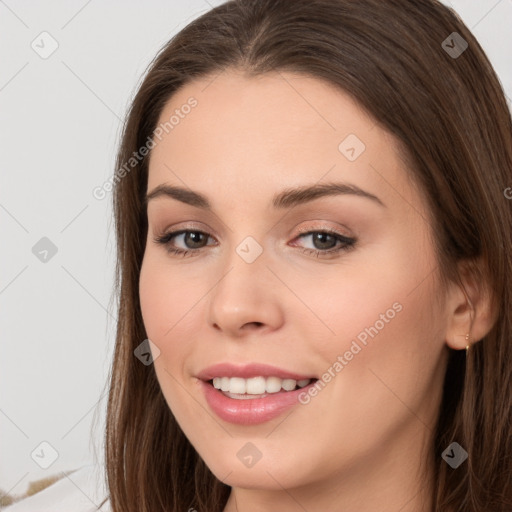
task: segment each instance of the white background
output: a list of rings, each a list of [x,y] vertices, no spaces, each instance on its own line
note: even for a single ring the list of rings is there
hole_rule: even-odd
[[[97,0],[37,2],[0,0],[0,170],[0,219],[2,231],[0,258],[0,489],[13,494],[23,494],[30,481],[101,461],[107,376],[114,342],[116,309],[112,297],[114,265],[114,234],[112,230],[110,194],[102,202],[92,196],[93,187],[100,186],[114,173],[114,159],[123,117],[148,64],[165,42],[192,20],[222,1],[193,0],[105,2]],[[444,3],[452,5],[479,40],[498,73],[508,96],[512,98],[512,0],[454,0]],[[30,46],[43,30],[49,32],[60,46],[49,58],[43,60]],[[30,456],[42,441],[52,444],[59,456],[47,470],[41,469]],[[45,264],[35,257],[31,248],[44,236],[55,244],[58,252]]]

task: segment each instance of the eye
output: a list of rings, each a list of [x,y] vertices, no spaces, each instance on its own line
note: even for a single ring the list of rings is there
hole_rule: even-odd
[[[168,253],[178,255],[184,257],[188,255],[192,256],[198,254],[205,246],[208,240],[211,236],[207,233],[196,230],[182,230],[169,232],[154,238],[155,243],[165,246]],[[297,238],[301,239],[313,236],[312,241],[315,248],[303,248],[302,252],[306,254],[313,254],[319,257],[329,256],[343,251],[347,251],[355,245],[356,239],[345,236],[333,230],[328,229],[324,230],[313,230],[300,234]],[[186,248],[175,247],[171,241],[181,239]]]
[[[347,251],[355,246],[356,239],[342,235],[335,230],[327,229],[325,230],[312,230],[301,234],[298,238],[303,238],[312,237],[312,241],[314,248],[303,248],[302,252],[309,254],[313,254],[319,257],[329,256],[343,251]]]
[[[208,234],[204,232],[195,230],[181,230],[169,232],[155,238],[154,241],[159,244],[166,246],[168,252],[177,255],[185,256],[191,252],[196,252],[204,246],[204,241],[208,239]],[[171,240],[179,238],[183,236],[182,240],[190,250],[177,248],[171,245]]]

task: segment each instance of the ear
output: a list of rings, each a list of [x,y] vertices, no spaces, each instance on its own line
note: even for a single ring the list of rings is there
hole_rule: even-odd
[[[482,267],[482,260],[476,260],[459,262],[458,266],[461,284],[451,282],[446,303],[448,318],[446,337],[446,342],[449,347],[456,350],[460,350],[479,341],[490,332],[495,320],[495,314],[492,310],[492,295],[488,280],[483,278]],[[469,334],[469,339],[466,339],[466,334]]]

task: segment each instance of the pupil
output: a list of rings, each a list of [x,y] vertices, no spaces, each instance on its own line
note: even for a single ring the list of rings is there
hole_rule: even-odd
[[[320,241],[320,247],[316,247],[322,249],[328,249],[332,247],[332,243],[330,247],[321,246],[323,245],[321,244],[326,242],[321,240],[326,237],[331,237],[332,239],[332,236],[326,233],[318,233],[317,232],[316,237],[314,237],[315,246],[317,246],[316,242]]]
[[[190,232],[186,234],[186,244],[194,246],[194,243],[199,243],[200,246],[200,238],[201,238],[203,234],[198,232]],[[191,240],[191,243],[188,242]]]

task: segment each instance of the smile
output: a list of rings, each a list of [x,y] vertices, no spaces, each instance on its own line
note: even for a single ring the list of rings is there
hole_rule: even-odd
[[[282,390],[287,391],[291,391],[304,387],[310,383],[312,379],[303,379],[299,380],[291,379],[284,379],[274,376],[266,377],[259,376],[246,379],[239,377],[214,377],[211,382],[214,388],[219,389],[231,398],[240,399],[262,397],[267,396],[266,394],[278,393]]]
[[[302,374],[263,363],[233,364],[229,362],[223,362],[208,367],[196,374],[205,399],[211,411],[219,418],[230,423],[242,425],[254,425],[263,423],[275,418],[294,406],[300,404],[299,395],[315,384],[319,380],[310,374]]]

